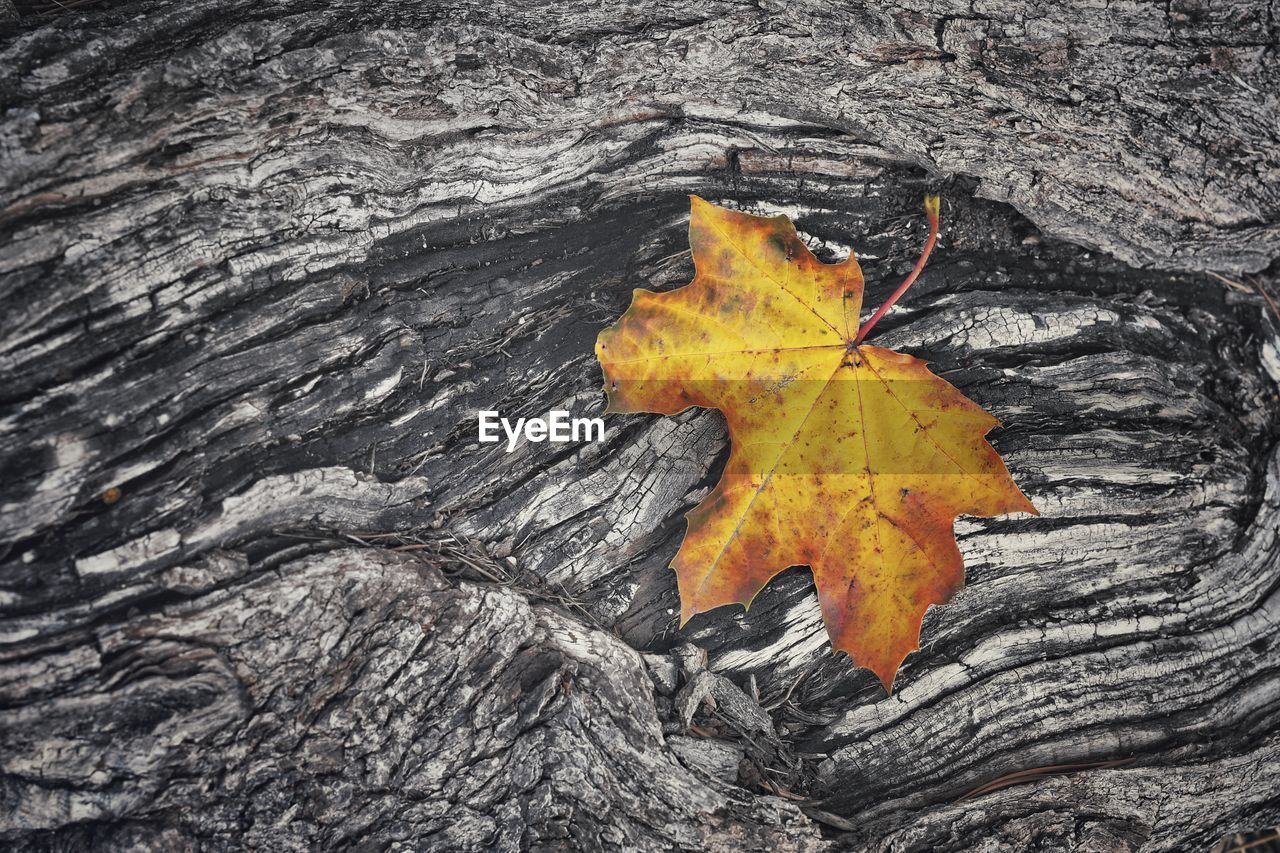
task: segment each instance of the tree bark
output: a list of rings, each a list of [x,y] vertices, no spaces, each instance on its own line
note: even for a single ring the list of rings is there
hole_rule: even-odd
[[[193,0],[76,12],[0,40],[0,840],[14,849],[263,849],[1182,850],[1280,820],[1280,328],[1266,295],[1280,255],[1280,135],[1275,17],[1263,3],[1086,4],[730,4],[367,4]],[[744,612],[723,607],[680,628],[672,559],[687,512],[715,482],[728,450],[719,414],[610,416],[605,443],[479,445],[475,413],[599,415],[604,405],[591,343],[640,287],[665,290],[688,282],[687,193],[759,213],[787,213],[824,261],[857,251],[869,279],[868,313],[910,266],[923,238],[919,202],[926,188],[944,192],[944,241],[921,279],[879,327],[876,343],[917,355],[1006,424],[992,439],[1042,517],[958,521],[968,584],[951,605],[932,609],[889,698],[873,675],[831,655],[807,570],[789,569]]]

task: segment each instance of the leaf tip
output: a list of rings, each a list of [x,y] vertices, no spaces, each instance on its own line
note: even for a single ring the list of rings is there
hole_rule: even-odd
[[[875,676],[884,688],[887,697],[892,697],[893,693],[893,686],[902,664],[902,659],[896,664],[891,665],[869,666],[867,667]],[[918,648],[911,651],[918,650]]]
[[[1015,484],[1013,487],[1017,497],[1021,499],[1021,505],[1011,511],[1017,512],[1024,512],[1037,517],[1041,515],[1040,511],[1036,508],[1029,498]]]

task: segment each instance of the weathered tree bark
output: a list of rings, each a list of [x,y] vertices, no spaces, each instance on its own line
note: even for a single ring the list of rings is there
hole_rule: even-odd
[[[0,41],[0,841],[16,849],[312,848],[753,850],[1196,849],[1226,832],[1280,822],[1280,327],[1262,295],[1280,255],[1280,132],[1275,17],[1265,3],[1081,4],[730,4],[347,4],[190,0],[73,14]],[[717,413],[612,418],[604,444],[478,445],[475,412],[598,414],[603,402],[591,342],[638,288],[674,288],[691,277],[684,230],[688,192],[757,212],[787,212],[825,260],[858,250],[877,305],[919,248],[919,196],[941,181],[946,199],[943,247],[877,341],[919,356],[1007,424],[992,439],[1043,516],[958,522],[969,582],[953,604],[933,611],[889,698],[872,675],[831,656],[807,572],[795,568],[772,582],[747,614],[724,608],[679,629],[672,558],[687,511],[715,481],[727,442]],[[1253,272],[1258,287],[1228,286],[1208,274]]]

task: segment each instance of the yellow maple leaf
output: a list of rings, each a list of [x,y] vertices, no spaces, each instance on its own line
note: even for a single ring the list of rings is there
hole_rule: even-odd
[[[795,564],[811,567],[832,646],[875,673],[888,691],[905,656],[918,647],[920,625],[928,606],[948,602],[963,582],[963,563],[952,531],[956,515],[992,516],[1013,511],[1035,512],[984,435],[999,422],[915,358],[861,342],[869,330],[920,272],[937,235],[937,197],[925,201],[931,225],[929,242],[913,274],[859,331],[864,279],[856,259],[826,265],[813,256],[785,216],[763,218],[721,208],[694,196],[689,233],[696,273],[690,285],[662,294],[636,289],[630,309],[597,339],[596,353],[604,371],[610,412],[677,413],[694,405],[719,409],[726,417],[732,450],[719,484],[687,517],[688,531],[674,560],[685,623],[696,613],[735,602],[746,606],[773,576]]]

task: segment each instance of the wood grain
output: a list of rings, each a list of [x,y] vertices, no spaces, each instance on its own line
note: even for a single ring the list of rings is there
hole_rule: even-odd
[[[1280,819],[1280,443],[1280,333],[1263,297],[1280,250],[1274,18],[1256,4],[924,6],[709,3],[544,6],[195,1],[75,11],[0,40],[0,822],[0,839],[15,849],[309,848],[767,850],[1187,849]],[[875,343],[917,355],[1006,424],[992,439],[1042,517],[958,522],[968,584],[951,606],[933,609],[889,699],[872,676],[831,655],[807,571],[789,570],[745,612],[722,608],[679,630],[672,559],[688,511],[715,481],[728,449],[718,414],[611,417],[605,444],[478,445],[475,413],[597,415],[604,405],[591,343],[640,287],[667,289],[689,281],[688,193],[757,213],[787,213],[824,261],[857,251],[868,279],[868,314],[910,266],[924,234],[919,200],[928,188],[943,192],[943,242],[920,281],[879,327]],[[1257,273],[1236,289],[1206,274]]]

